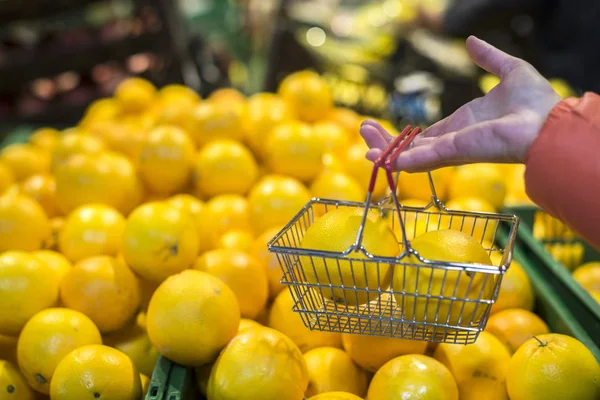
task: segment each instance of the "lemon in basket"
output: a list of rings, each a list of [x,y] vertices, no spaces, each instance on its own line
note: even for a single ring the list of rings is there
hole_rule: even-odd
[[[490,305],[478,302],[478,300],[491,300],[498,276],[479,272],[468,274],[464,271],[433,268],[424,265],[414,256],[410,256],[409,262],[415,265],[404,268],[398,266],[393,273],[392,284],[396,300],[403,310],[404,318],[421,322],[445,324],[453,326],[469,326],[473,323],[478,323]],[[452,230],[437,230],[422,234],[411,241],[412,248],[426,259],[435,261],[492,265],[490,258],[481,244],[472,237],[460,231]],[[451,302],[451,297],[459,299]],[[468,303],[460,299],[469,299]]]
[[[362,262],[368,257],[361,251],[351,253],[347,256],[340,259],[335,257],[305,256],[300,257],[301,265],[307,281],[312,284],[318,284],[323,285],[322,290],[324,296],[333,300],[338,303],[343,303],[350,306],[361,305],[375,299],[379,296],[378,289],[385,290],[389,285],[389,264]],[[339,208],[328,213],[314,223],[306,232],[301,242],[301,247],[305,249],[334,252],[345,252],[355,241],[365,211],[361,208]],[[398,241],[385,219],[381,218],[371,210],[365,223],[362,245],[370,254],[381,257],[396,257],[399,253],[399,246]],[[329,285],[335,286],[330,290]]]

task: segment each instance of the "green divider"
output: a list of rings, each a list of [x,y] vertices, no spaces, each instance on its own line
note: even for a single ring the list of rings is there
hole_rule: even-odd
[[[144,400],[159,400],[168,399],[166,395],[169,383],[168,383],[170,374],[174,364],[169,360],[161,356],[159,356],[154,369],[146,396]]]

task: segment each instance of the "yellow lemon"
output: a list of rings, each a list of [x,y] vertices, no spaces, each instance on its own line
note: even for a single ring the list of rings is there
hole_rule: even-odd
[[[0,161],[0,194],[2,194],[12,186],[15,182],[15,178],[10,168],[4,163]]]
[[[155,100],[157,94],[157,90],[151,82],[141,78],[133,77],[134,78],[129,78],[120,83],[115,92],[115,98],[119,103],[119,107],[124,111],[128,113],[139,113],[149,108]]]
[[[33,145],[42,149],[51,150],[57,144],[60,139],[60,132],[53,128],[47,127],[43,127],[34,131],[29,137],[28,141]]]
[[[0,254],[0,296],[3,305],[0,309],[0,334],[14,336],[18,334],[32,316],[40,311],[55,305],[58,299],[59,287],[59,280],[55,270],[32,254],[18,251],[10,251]]]
[[[342,160],[344,167],[351,176],[353,176],[366,193],[371,178],[373,167],[373,163],[365,158],[365,156],[369,148],[362,139],[360,141],[350,146]],[[379,172],[375,185],[373,193],[374,199],[379,199],[384,197],[388,189],[388,184],[384,174]]]
[[[177,84],[170,84],[161,88],[158,92],[158,96],[161,101],[168,99],[173,99],[177,98],[191,103],[198,103],[201,99],[198,93],[197,93],[192,89],[183,85]]]
[[[440,227],[443,229],[450,229],[462,231],[480,241],[486,240],[491,242],[495,237],[498,224],[496,220],[484,217],[467,217],[443,215],[440,219]],[[458,197],[444,204],[448,209],[457,211],[493,213],[496,211],[492,205],[483,199],[471,197]]]
[[[278,331],[284,334],[291,339],[302,352],[306,352],[312,349],[325,346],[336,347],[341,347],[341,337],[339,333],[324,332],[316,330],[311,330],[304,325],[300,314],[293,311],[294,300],[289,290],[283,290],[276,297],[270,311],[268,323],[269,327]]]
[[[240,195],[229,194],[216,196],[207,202],[208,216],[204,223],[210,227],[213,247],[217,244],[223,234],[234,229],[238,230],[251,231],[250,218],[250,209],[248,200]]]
[[[352,307],[367,303],[379,296],[378,290],[385,290],[389,284],[389,265],[382,263],[369,263],[363,268],[360,262],[315,257],[301,256],[300,258],[307,281],[313,284],[344,286],[348,288],[322,289],[325,296],[335,301]],[[360,208],[353,207],[349,208],[340,208],[329,212],[315,222],[309,227],[301,240],[300,247],[306,249],[337,252],[344,252],[354,244],[362,221],[364,210]],[[384,219],[379,217],[375,212],[371,211],[365,222],[362,245],[370,254],[382,257],[395,257],[399,255],[399,245],[396,237]],[[361,260],[368,260],[367,256],[361,252],[354,252],[346,257]],[[358,292],[352,288],[364,289]]]
[[[21,183],[21,193],[29,196],[38,202],[42,207],[49,218],[50,218],[60,215],[59,207],[56,196],[56,182],[54,177],[50,175],[40,174],[37,175],[33,175],[29,177]]]
[[[310,397],[308,400],[361,400],[363,399],[353,394],[345,392],[329,392]]]
[[[51,380],[58,363],[71,351],[87,345],[102,344],[100,332],[92,320],[80,312],[64,308],[50,308],[36,314],[27,322],[20,335],[18,343],[18,355],[19,365],[30,386],[40,393],[49,394]]]
[[[260,260],[267,271],[267,275],[269,286],[269,295],[272,300],[274,298],[286,287],[280,283],[283,274],[282,273],[276,254],[269,252],[268,248],[268,244],[282,228],[274,228],[266,231],[257,238],[255,240],[252,247],[252,254]]]
[[[178,194],[167,200],[168,203],[181,210],[188,212],[194,220],[198,233],[199,252],[200,254],[212,248],[212,240],[213,233],[206,224],[206,222],[209,217],[208,207],[203,202],[191,195],[185,194]]]
[[[583,288],[590,292],[600,292],[600,262],[592,262],[579,266],[573,273],[573,279],[580,283]]]
[[[263,325],[253,320],[244,318],[241,318],[238,330],[238,334],[248,329],[252,329],[256,328],[263,327]]]
[[[411,173],[401,172],[398,181],[398,197],[401,199],[417,199],[428,202],[431,200],[432,192],[427,173]],[[437,197],[442,200],[447,198],[448,192],[448,186],[454,170],[453,168],[441,168],[431,172],[435,187]],[[381,180],[385,179],[381,173]]]
[[[101,139],[95,136],[72,132],[68,132],[61,135],[60,141],[56,144],[52,150],[52,171],[55,171],[56,168],[68,161],[71,156],[78,154],[97,154],[105,150],[105,146]]]
[[[217,244],[217,248],[242,251],[248,253],[252,253],[252,247],[254,243],[254,237],[251,232],[243,230],[232,230],[223,234],[220,238]]]
[[[432,399],[439,400],[458,400],[459,393],[455,382],[450,372],[445,366],[434,359],[423,355],[404,355],[391,360],[379,369],[373,378],[369,387],[367,399],[372,400]]]
[[[367,374],[356,365],[353,362],[347,353],[340,349],[331,347],[321,347],[308,351],[303,355],[307,365],[309,377],[309,384],[305,395],[308,397],[323,393],[339,391],[351,393],[362,397],[366,392],[368,385],[368,379]]]
[[[219,279],[207,273],[195,270],[187,270],[166,279],[155,292],[150,303],[146,319],[147,330],[151,341],[161,354],[178,363],[188,366],[200,366],[214,361],[219,353],[236,334],[239,327],[240,315],[239,306],[234,292]]]
[[[132,361],[123,353],[115,349],[101,345],[88,345],[74,350],[62,359],[56,369],[50,387],[50,395],[52,399],[61,400],[81,399],[90,400],[104,398],[114,400],[139,400],[142,395],[142,390],[140,376]]]
[[[5,360],[0,360],[0,386],[3,391],[0,398],[3,400],[8,400],[12,399],[19,400],[33,400],[37,398],[33,390],[29,387],[25,378],[19,370],[17,365]]]
[[[322,121],[313,125],[313,134],[321,141],[324,146],[326,151],[338,155],[344,154],[350,145],[351,141],[351,137],[345,128],[333,122],[326,121]]]
[[[314,197],[325,199],[342,200],[347,201],[360,202],[365,200],[366,193],[362,186],[352,177],[345,173],[342,172],[323,170],[316,178],[311,185],[310,190]]]
[[[9,168],[17,181],[22,181],[33,175],[44,174],[48,173],[50,169],[50,158],[49,153],[45,150],[34,146],[30,144],[16,143],[7,146],[0,151],[0,161]]]
[[[486,326],[486,330],[496,336],[499,340],[505,344],[512,354],[523,344],[534,336],[550,333],[549,328],[543,320],[535,314],[530,311],[523,309],[507,309],[494,314],[490,317]]]
[[[421,322],[440,323],[455,326],[468,326],[479,321],[489,308],[489,305],[450,299],[455,298],[491,300],[498,277],[492,274],[486,274],[479,272],[469,275],[463,272],[429,268],[424,266],[415,256],[411,255],[409,263],[422,266],[408,266],[404,268],[396,268],[392,283],[397,303],[402,307],[404,318]],[[449,230],[437,230],[425,233],[413,239],[410,245],[422,256],[428,260],[493,265],[488,254],[481,244],[470,236],[459,231]],[[419,295],[419,297],[402,295],[402,292]],[[442,296],[442,299],[425,297],[429,296]]]
[[[545,334],[530,339],[521,346],[513,356],[508,366],[507,381],[508,394],[511,400],[548,400],[552,399],[569,400],[592,400],[597,399],[600,392],[600,365],[591,352],[579,341],[569,336],[557,334]]]
[[[517,261],[513,260],[503,278],[498,297],[491,310],[492,314],[506,309],[519,308],[531,311],[533,310],[535,301],[533,289],[530,281],[522,266]],[[501,260],[501,254],[494,252],[491,257],[495,265],[499,265]]]
[[[272,172],[279,174],[287,175],[305,182],[311,181],[320,172],[323,167],[323,157],[326,152],[326,148],[324,144],[309,125],[295,121],[290,121],[276,126],[271,131],[267,138],[265,145],[266,162]]]
[[[223,140],[211,141],[199,151],[194,160],[194,183],[197,189],[206,196],[210,197],[221,194],[234,194],[245,195],[250,189],[258,177],[258,166],[251,152],[242,144],[233,140]]]
[[[170,275],[180,272],[190,267],[198,255],[199,242],[196,225],[186,212],[165,202],[152,202],[144,204],[137,208],[131,213],[126,222],[122,247],[122,254],[127,264],[138,274],[146,279],[157,282],[161,282]]]
[[[149,376],[151,376],[159,355],[158,351],[152,344],[146,332],[142,331],[137,331],[133,334],[127,335],[114,343],[110,345],[128,356],[129,356],[140,373]]]
[[[93,101],[87,108],[83,117],[79,123],[79,127],[85,128],[91,124],[100,121],[108,121],[117,119],[121,111],[117,100],[113,98],[103,98]]]
[[[265,399],[292,400],[302,400],[308,385],[308,376],[306,364],[298,347],[286,336],[274,330],[267,328],[258,328],[245,331],[231,340],[227,346],[221,353],[212,369],[208,384],[207,397],[213,400],[222,400],[231,399],[242,400]]]
[[[329,121],[333,122],[344,128],[347,132],[352,138],[358,138],[360,127],[361,121],[361,117],[357,113],[350,109],[341,107],[338,107],[331,110],[327,115],[325,119]]]
[[[303,207],[310,200],[311,196],[308,190],[302,183],[295,179],[277,175],[269,175],[262,178],[251,190],[248,197],[250,220],[252,226],[255,233],[260,235],[268,229],[286,225]]]
[[[237,297],[242,317],[254,319],[265,306],[268,298],[268,284],[265,270],[259,260],[248,254],[238,250],[220,249],[208,251],[198,258],[194,265],[194,269],[209,273],[220,279],[233,290]]]
[[[54,251],[48,250],[40,250],[30,253],[53,269],[57,277],[60,281],[64,276],[72,267],[71,263],[69,261],[65,256],[60,253]]]
[[[416,341],[364,335],[352,335],[344,334],[342,338],[343,347],[355,363],[366,370],[374,373],[381,368],[384,364],[393,359],[400,356],[410,354],[424,354],[427,347],[427,343],[422,341]]]
[[[506,191],[505,178],[497,167],[491,164],[473,164],[462,166],[456,169],[449,183],[449,200],[460,197],[477,197],[485,200],[498,210],[503,207]]]
[[[150,131],[140,149],[138,157],[139,171],[149,189],[156,193],[171,194],[184,187],[191,177],[192,165],[194,153],[194,145],[192,141],[184,131],[174,126],[159,126]]]
[[[61,299],[67,307],[81,312],[89,317],[103,333],[113,332],[120,329],[135,316],[141,300],[139,281],[130,269],[121,259],[107,256],[97,256],[80,261],[63,277],[60,289]]]
[[[210,141],[217,139],[229,139],[238,141],[242,141],[245,136],[245,130],[246,108],[243,102],[232,104],[216,101],[203,101],[194,108],[189,116],[185,126],[198,147],[199,148]]]
[[[35,201],[27,196],[16,193],[6,193],[0,197],[0,251],[15,250],[20,250],[31,251],[40,249],[43,245],[50,237],[51,233],[49,220],[41,206]]]
[[[448,368],[456,380],[459,390],[467,392],[469,388],[481,378],[487,379],[490,386],[497,384],[496,388],[505,394],[505,385],[507,369],[511,356],[507,348],[502,342],[489,332],[481,332],[476,342],[472,344],[466,345],[442,343],[435,349],[434,357]]]
[[[59,246],[63,254],[72,261],[75,262],[94,256],[103,255],[115,256],[119,250],[121,245],[125,224],[125,219],[118,211],[111,207],[100,204],[90,204],[76,209],[68,216],[62,229],[59,236]]]
[[[300,119],[307,122],[314,122],[325,118],[332,108],[334,104],[331,90],[325,80],[316,73],[311,71],[300,71],[288,75],[281,83],[278,89],[278,93],[285,101],[289,103]]]

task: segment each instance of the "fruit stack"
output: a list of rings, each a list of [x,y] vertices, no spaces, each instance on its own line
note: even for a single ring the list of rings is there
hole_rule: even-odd
[[[422,342],[309,331],[292,309],[293,297],[280,283],[281,273],[276,257],[267,251],[267,243],[312,196],[363,202],[372,165],[364,158],[366,147],[357,135],[361,117],[349,110],[334,107],[329,89],[317,74],[302,71],[284,79],[277,94],[261,93],[248,98],[231,89],[218,90],[205,100],[183,86],[171,85],[158,90],[146,80],[132,79],[122,82],[114,97],[93,103],[77,126],[62,132],[49,128],[37,130],[26,143],[10,145],[0,153],[0,399],[141,399],[159,354],[195,370],[199,389],[211,400],[301,400],[304,396],[322,400],[367,398],[373,400],[408,398],[460,399],[597,399],[600,368],[588,350],[573,338],[549,334],[544,322],[531,313],[534,299],[528,277],[515,262],[506,275],[486,331],[475,344],[430,346]],[[507,192],[519,199],[519,189],[508,189],[506,167],[483,165],[440,170],[434,174],[439,196],[453,208],[491,212],[501,207]],[[421,204],[430,198],[426,174],[401,175],[399,192],[405,203]],[[375,196],[387,195],[382,179]]]

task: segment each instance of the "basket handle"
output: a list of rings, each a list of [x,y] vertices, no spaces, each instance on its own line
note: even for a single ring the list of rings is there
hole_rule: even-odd
[[[418,127],[414,129],[408,124],[404,129],[389,145],[375,161],[369,184],[367,197],[365,203],[365,211],[358,231],[356,240],[353,246],[355,251],[364,250],[362,247],[362,239],[372,197],[375,186],[379,168],[383,168],[386,173],[387,180],[398,216],[400,226],[402,233],[402,239],[406,250],[409,250],[409,244],[406,235],[404,223],[401,216],[399,203],[396,192],[396,183],[393,177],[392,170],[392,163],[399,155],[404,150],[409,146],[412,141],[422,130]],[[436,198],[432,180],[430,174],[430,184],[432,188],[434,198]]]

